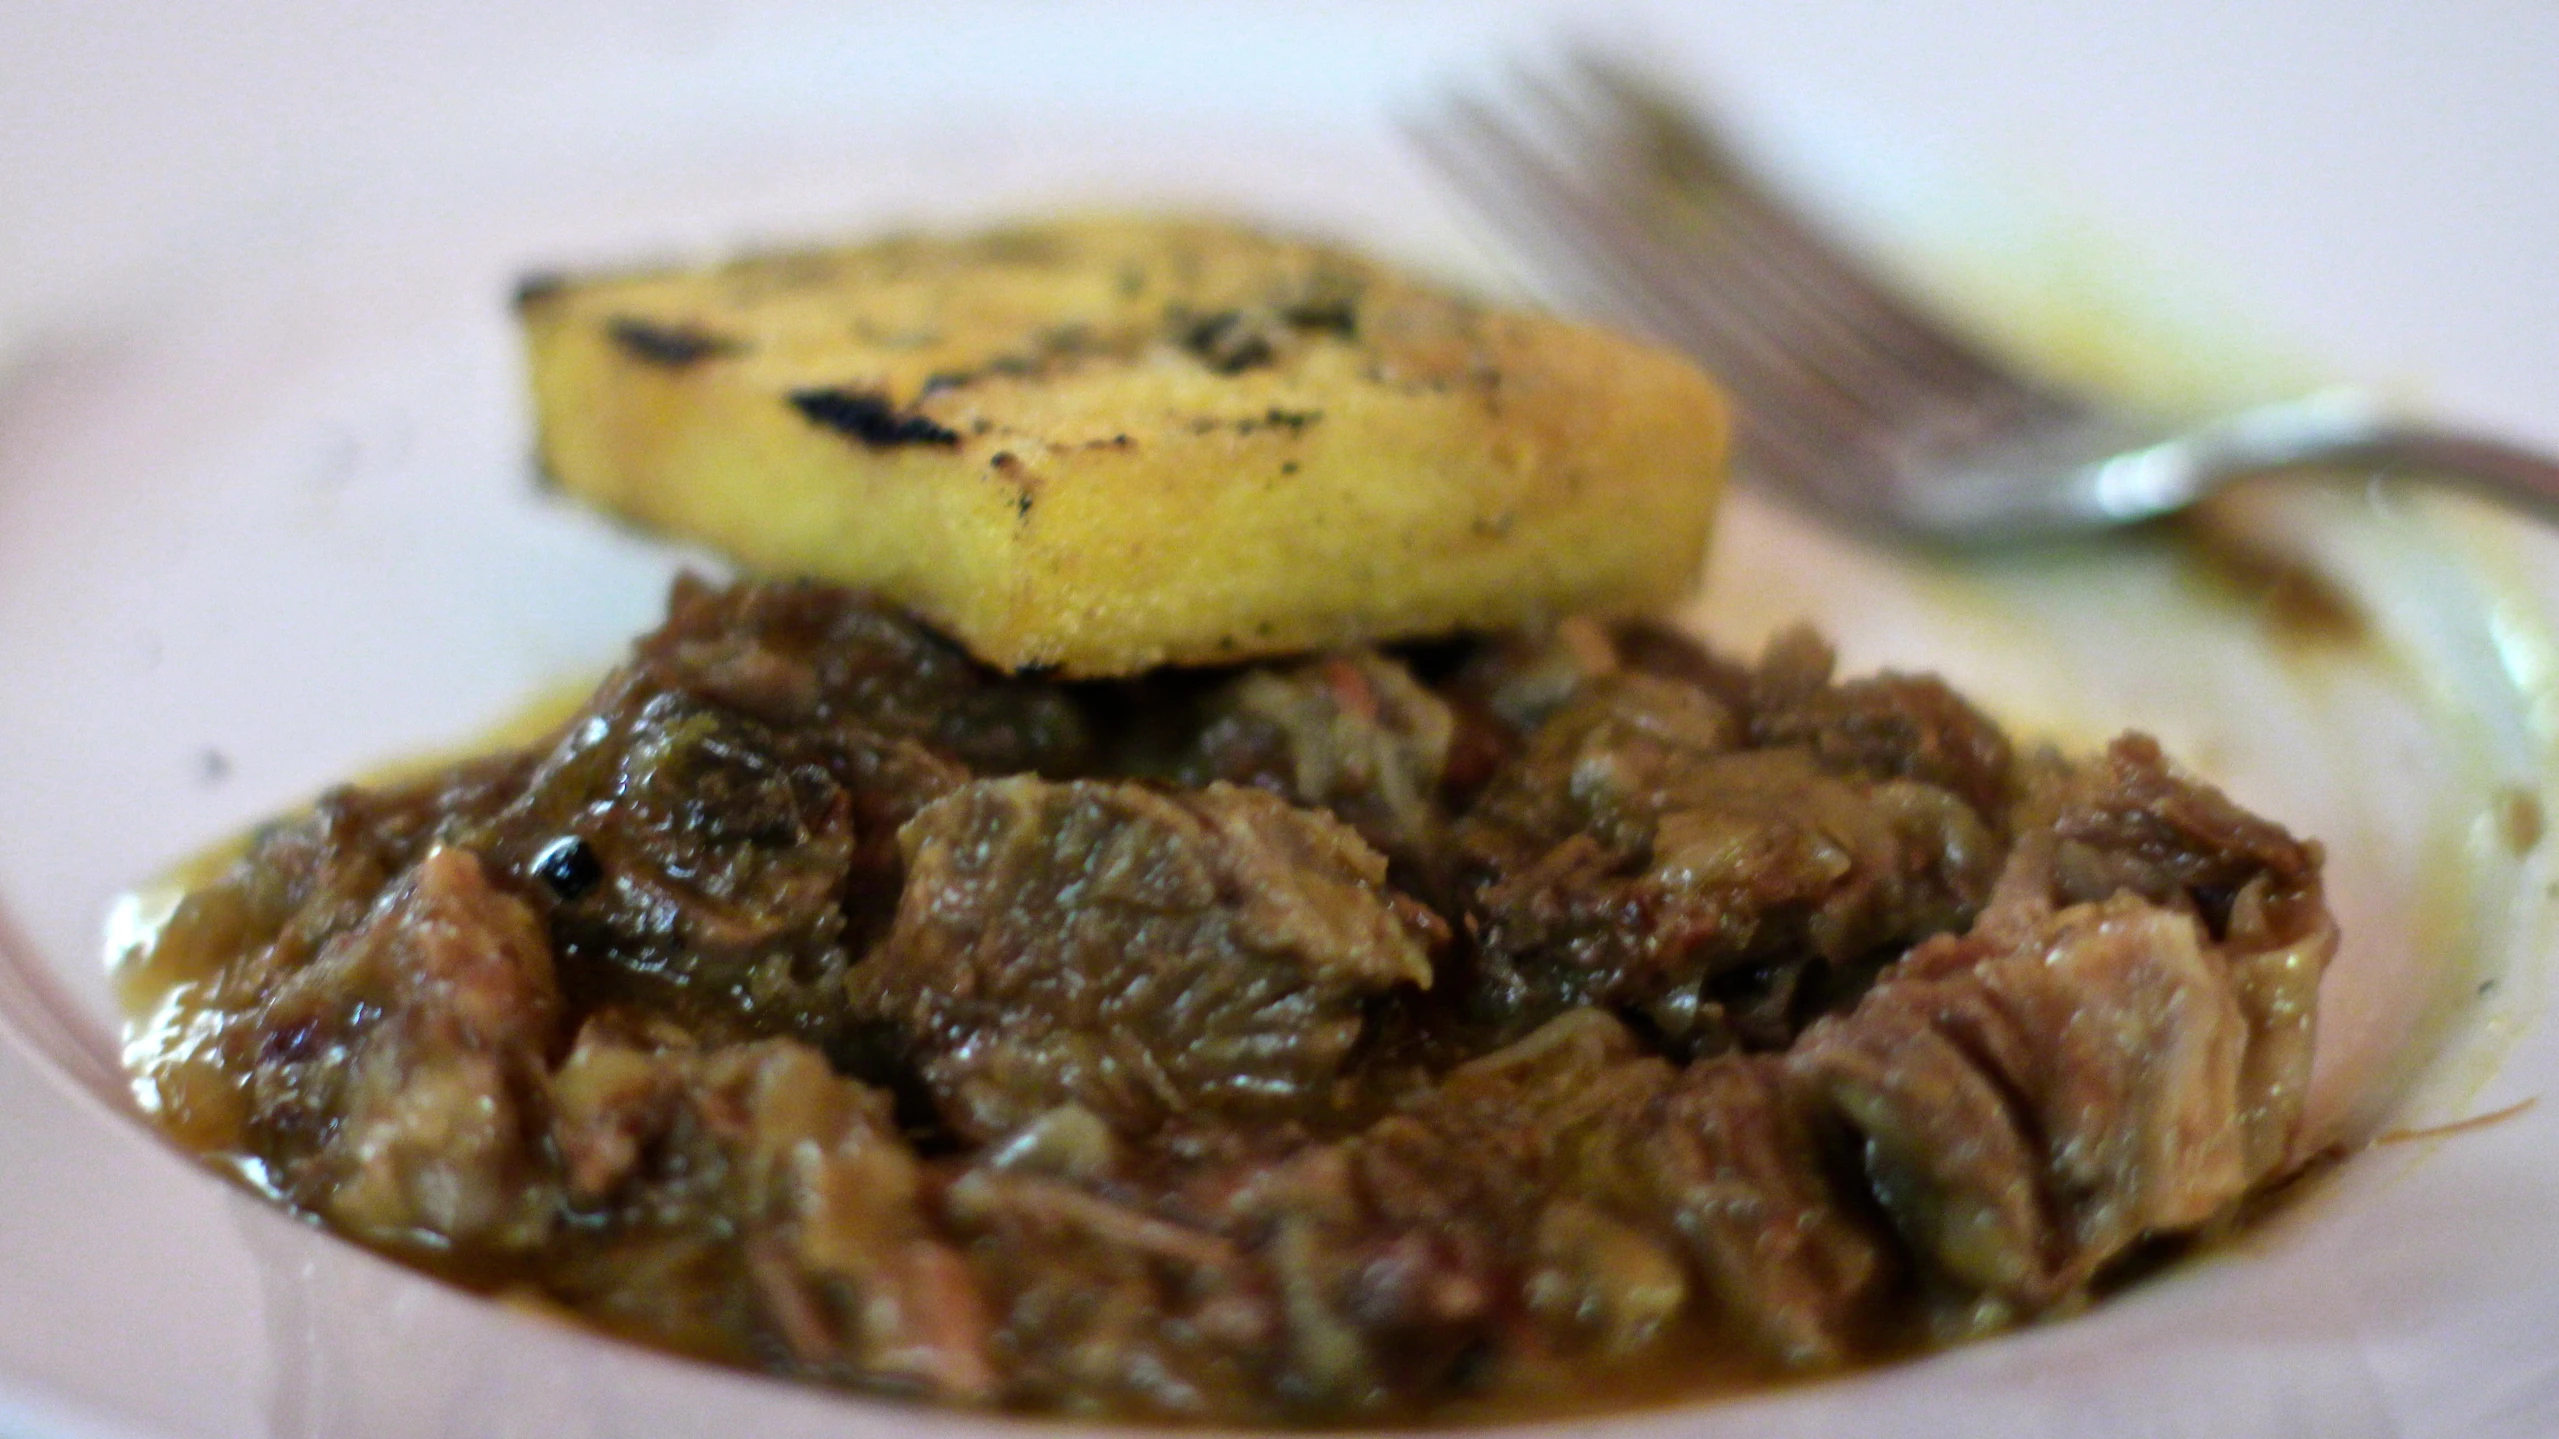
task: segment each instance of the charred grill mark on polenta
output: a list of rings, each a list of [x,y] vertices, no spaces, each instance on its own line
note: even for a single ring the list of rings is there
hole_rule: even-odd
[[[571,282],[567,276],[554,272],[533,272],[522,276],[518,281],[512,295],[512,307],[520,312],[543,302],[568,287]]]
[[[1177,344],[1217,374],[1232,375],[1275,363],[1298,337],[1325,338],[1347,343],[1358,338],[1358,304],[1356,290],[1347,282],[1311,285],[1303,296],[1282,299],[1265,307],[1228,309],[1205,315],[1193,315],[1184,305],[1167,306],[1165,324]]]
[[[959,444],[959,435],[920,413],[900,410],[878,393],[837,388],[794,390],[788,402],[811,422],[850,437],[871,448],[884,449],[915,445],[951,448]]]
[[[615,343],[638,360],[679,370],[709,359],[735,355],[744,348],[737,342],[712,333],[680,325],[660,323],[637,316],[615,316],[607,322],[607,332]]]
[[[1012,451],[998,451],[989,459],[989,468],[1001,479],[1015,488],[1012,503],[1016,521],[1027,523],[1036,504],[1040,478]]]
[[[1263,427],[1282,429],[1292,433],[1300,432],[1325,418],[1323,410],[1287,410],[1273,406],[1258,417],[1250,417],[1238,422],[1238,429],[1246,434]]]

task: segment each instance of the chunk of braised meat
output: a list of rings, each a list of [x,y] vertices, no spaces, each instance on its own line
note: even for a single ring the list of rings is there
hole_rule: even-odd
[[[1731,1056],[1677,1068],[1650,1053],[1612,1016],[1584,1008],[1556,1018],[1521,1041],[1461,1066],[1354,1137],[1315,1146],[1251,1170],[1227,1206],[1231,1227],[1270,1271],[1282,1301],[1287,1400],[1325,1414],[1372,1412],[1448,1397],[1475,1371],[1620,1363],[1672,1345],[1708,1346],[1794,1364],[1832,1363],[1867,1341],[1890,1265],[1857,1197],[1834,1186],[1822,1122],[1779,1058]]]
[[[842,987],[849,965],[886,931],[902,882],[895,832],[921,808],[980,769],[1075,768],[1090,749],[1078,709],[1058,686],[996,676],[917,622],[852,591],[806,583],[759,583],[716,589],[688,576],[675,583],[668,616],[555,739],[510,809],[487,827],[480,843],[546,905],[568,984],[583,1004],[650,996],[681,1009],[688,1021],[740,1036],[784,1032],[842,1046],[848,1030]]]
[[[673,586],[666,623],[638,643],[631,666],[652,676],[653,687],[673,688],[777,726],[826,728],[849,723],[878,734],[917,741],[978,775],[1037,772],[1057,777],[1081,772],[1089,762],[1093,743],[1081,711],[1065,688],[1042,680],[1003,676],[974,661],[961,647],[903,612],[856,591],[809,581],[765,581],[721,587],[686,574]]]
[[[2242,808],[2218,790],[2177,772],[2150,737],[2135,733],[2119,737],[2096,759],[2072,763],[2045,754],[2034,765],[2016,820],[2023,837],[2000,885],[2003,898],[1982,927],[2001,938],[2000,924],[2032,920],[2044,905],[2068,905],[2128,893],[2199,917],[2211,946],[2227,966],[2252,1036],[2246,1062],[2251,1103],[2245,1115],[2251,1174],[2267,1173],[2283,1159],[2299,1120],[2308,1084],[2319,981],[2337,942],[2334,917],[2324,900],[2322,847]]]
[[[1688,1313],[1697,1285],[1666,1238],[1581,1199],[1555,1198],[1540,1208],[1528,1251],[1519,1300],[1540,1331],[1538,1348],[1571,1368],[1637,1358],[1665,1341]],[[1513,1355],[1513,1363],[1534,1363],[1542,1354]]]
[[[1894,1247],[1872,1231],[1864,1192],[1833,1177],[1833,1124],[1778,1056],[1734,1055],[1693,1063],[1648,1116],[1635,1152],[1653,1216],[1678,1236],[1722,1323],[1760,1354],[1790,1367],[1826,1367],[1866,1351],[1877,1342],[1879,1304],[1895,1277]]]
[[[1583,691],[1590,682],[1622,669],[1619,647],[1605,626],[1585,617],[1572,617],[1548,629],[1486,638],[1442,688],[1452,701],[1518,737],[1534,730]]]
[[[1476,881],[1471,901],[1479,923],[1478,1001],[1487,1016],[1512,1034],[1575,1004],[1603,1004],[1639,1014],[1680,1052],[1782,1047],[1832,990],[1853,986],[1861,965],[1881,948],[1963,925],[1986,897],[2001,847],[1974,809],[1949,792],[1921,781],[1843,779],[1803,749],[1745,749],[1741,719],[1701,688],[1624,670],[1589,679],[1530,735],[1525,752],[1494,780],[1459,829]]]
[[[1478,639],[1466,663],[1455,671],[1447,688],[1479,701],[1514,729],[1533,729],[1579,693],[1583,685],[1606,674],[1641,674],[1697,688],[1734,713],[1747,713],[1752,671],[1713,653],[1693,638],[1661,622],[1639,619],[1611,623],[1576,615],[1544,628]]]
[[[1816,633],[1800,625],[1773,638],[1749,681],[1748,726],[1753,746],[1807,748],[1828,769],[1857,778],[1921,781],[1959,797],[1985,819],[1995,822],[2014,797],[2014,758],[2009,741],[1993,723],[1936,676],[1892,673],[1834,683],[1835,652]]]
[[[1572,619],[1544,632],[1489,641],[1451,683],[1451,694],[1521,733],[1533,730],[1603,675],[1640,674],[1699,690],[1734,718],[1747,748],[1807,748],[1828,770],[1853,778],[1917,780],[1954,793],[1994,825],[2015,796],[2014,759],[2009,742],[1996,725],[1935,676],[1887,673],[1843,682],[1834,681],[1835,653],[1814,631],[1799,625],[1774,637],[1754,668],[1734,664],[1664,625],[1639,620],[1606,627],[1587,619]]]
[[[1498,1215],[1507,1202],[1530,1307],[1546,1326],[1546,1346],[1623,1357],[1669,1335],[1683,1315],[1704,1318],[1724,1341],[1685,1335],[1681,1342],[1736,1342],[1792,1364],[1833,1362],[1858,1343],[1887,1263],[1853,1201],[1831,1184],[1821,1127],[1774,1057],[1726,1056],[1675,1068],[1650,1055],[1622,1023],[1585,1008],[1561,1016],[1516,1044],[1460,1068],[1406,1113],[1436,1131],[1452,1160],[1468,1155],[1513,1197],[1471,1207]]]
[[[1611,649],[1618,667],[1698,687],[1735,711],[1748,711],[1754,676],[1752,669],[1712,652],[1694,638],[1663,622],[1639,618],[1617,623],[1608,630]]]
[[[996,1347],[1019,1402],[1257,1423],[1417,1413],[1497,1376],[1507,1389],[1661,1355],[1666,1346],[1699,1346],[1799,1363],[1834,1360],[1864,1336],[1886,1267],[1863,1212],[1832,1188],[1823,1140],[1777,1059],[1727,1058],[1681,1071],[1650,1054],[1612,1017],[1584,1009],[1452,1072],[1350,1137],[1310,1142],[1267,1129],[1224,1159],[1169,1161],[1162,1147],[1130,1146],[1082,1107],[1060,1107],[979,1153],[947,1188],[946,1210],[999,1314]]]
[[[1227,1206],[1273,1274],[1285,1314],[1286,1400],[1316,1413],[1358,1413],[1426,1402],[1462,1388],[1469,1371],[1512,1347],[1541,1211],[1578,1146],[1611,1142],[1671,1073],[1662,1060],[1637,1058],[1632,1045],[1596,1041],[1562,1021],[1534,1037],[1463,1066],[1351,1138],[1309,1148],[1250,1173]],[[1559,1330],[1588,1326],[1630,1331],[1636,1343],[1679,1303],[1636,1294],[1560,1292],[1591,1275],[1559,1271],[1544,1287]],[[1623,1029],[1595,1014],[1588,1017],[1623,1041]],[[1549,1237],[1560,1251],[1574,1236]]]
[[[555,1141],[573,1220],[544,1259],[540,1282],[553,1294],[612,1327],[687,1351],[842,1383],[974,1404],[996,1397],[985,1305],[963,1256],[934,1232],[921,1167],[894,1123],[888,1095],[836,1075],[816,1049],[783,1039],[697,1048],[681,1030],[609,1013],[589,1022],[556,1078]]]
[[[1465,1232],[1439,1232],[1376,1204],[1358,1167],[1367,1142],[1309,1144],[1286,1126],[1216,1134],[1217,1159],[1174,1158],[1163,1145],[1123,1146],[1091,1112],[1069,1105],[986,1150],[948,1188],[947,1213],[1000,1304],[999,1346],[1022,1401],[1051,1407],[1247,1423],[1319,1420],[1411,1412],[1480,1373],[1505,1300],[1480,1217],[1459,1212]],[[1431,1178],[1461,1188],[1473,1182],[1478,1155]]]
[[[645,669],[618,674],[562,733],[511,807],[486,828],[490,849],[546,907],[569,990],[581,1006],[642,998],[728,1034],[794,1033],[824,1042],[848,1024],[842,986],[852,962],[885,927],[901,883],[894,830],[922,804],[959,783],[965,772],[913,741],[887,738],[849,723],[818,729],[784,728],[678,690],[656,688]]]
[[[1649,676],[1700,690],[1734,716],[1747,714],[1750,672],[1711,653],[1694,640],[1664,625],[1639,619],[1608,626],[1587,617],[1571,617],[1548,628],[1474,640],[1437,688],[1455,722],[1446,792],[1451,806],[1462,814],[1492,775],[1517,754],[1526,736],[1601,676],[1624,672]]]
[[[2033,765],[2019,810],[2019,827],[2046,830],[2051,837],[2047,867],[2054,902],[2068,904],[2129,891],[2158,903],[2192,905],[2217,935],[2229,929],[2239,896],[2255,885],[2268,922],[2295,932],[2314,924],[2324,912],[2319,876],[2323,856],[2317,842],[2296,839],[2280,826],[2244,810],[2216,789],[2178,775],[2151,737],[2137,733],[2120,736],[2096,760],[2071,764],[2047,753]]]
[[[1945,942],[1885,978],[1850,1015],[1815,1024],[1792,1060],[1864,1136],[1866,1173],[1883,1205],[1930,1272],[1965,1299],[1985,1299],[1973,1322],[1994,1323],[2049,1307],[2083,1290],[2096,1271],[2144,1234],[2199,1227],[2245,1191],[2239,1073],[2248,1034],[2227,978],[2202,953],[2194,921],[2128,897],[2063,912],[2023,950],[1975,957],[1961,941]]]
[[[1437,875],[1444,865],[1448,831],[1441,793],[1457,724],[1447,704],[1420,684],[1403,664],[1374,650],[1350,650],[1291,667],[1249,669],[1209,699],[1205,723],[1174,777],[1193,788],[1220,781],[1261,787],[1303,806],[1327,809],[1417,878]]]
[[[1338,821],[1255,790],[1217,783],[1194,793],[1166,793],[1135,784],[1014,779],[975,781],[923,810],[901,834],[909,879],[891,936],[852,976],[857,1008],[901,1030],[947,1123],[973,1140],[1009,1131],[1059,1104],[1078,1103],[1132,1134],[1181,1115],[1257,1121],[1330,1115],[1343,1107],[1368,1001],[1399,986],[1428,987],[1437,920],[1384,888],[1386,861]]]
[[[546,1238],[555,1191],[542,1143],[548,1048],[559,1005],[547,943],[531,909],[493,888],[479,860],[467,851],[439,846],[381,892],[362,919],[334,929],[307,962],[271,971],[268,988],[219,1013],[215,1042],[237,1084],[242,1149],[258,1161],[263,1179],[287,1198],[374,1243],[468,1253],[527,1249]]]
[[[946,1186],[943,1217],[964,1243],[995,1315],[994,1352],[1001,1356],[1007,1402],[1048,1411],[1171,1418],[1247,1420],[1269,1414],[1274,1375],[1269,1352],[1282,1327],[1267,1269],[1237,1243],[1167,1198],[1165,1176],[1128,1150],[1102,1119],[1079,1105],[1053,1109],[981,1153]]]
[[[2310,1017],[2335,934],[2317,897],[2316,853],[2157,764],[2155,746],[2131,736],[2093,766],[2047,771],[2043,824],[2022,834],[1992,906],[1971,934],[1926,943],[1887,974],[1850,1014],[1816,1023],[1788,1060],[1862,1136],[1866,1174],[1895,1226],[1952,1301],[1951,1323],[1977,1328],[2077,1300],[2105,1267],[2145,1236],[2193,1231],[2222,1215],[2285,1162],[2309,1077]],[[2179,892],[2156,898],[2124,883],[2091,900],[2092,874],[2247,875],[2218,934]],[[2111,835],[2179,836],[2093,867],[2081,845],[2101,814]]]
[[[211,881],[189,890],[147,947],[119,966],[119,983],[139,995],[157,995],[177,985],[206,1009],[228,1011],[253,1007],[273,987],[312,961],[324,944],[366,919],[385,889],[409,870],[438,838],[463,822],[493,815],[511,800],[531,762],[522,756],[508,755],[464,763],[415,781],[382,787],[339,786],[322,795],[307,813],[261,827],[244,853]]]

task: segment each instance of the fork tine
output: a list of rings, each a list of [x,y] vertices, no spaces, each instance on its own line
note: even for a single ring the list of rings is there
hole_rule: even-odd
[[[1699,173],[1672,173],[1647,140],[1624,135],[1625,117],[1613,114],[1606,139],[1582,142],[1637,151],[1617,172],[1630,228],[1664,250],[1664,264],[1694,289],[1719,293],[1763,333],[1799,352],[1806,363],[1858,398],[1860,412],[1876,424],[1907,434],[1976,429],[1987,420],[2008,423],[2065,412],[2062,407],[1925,324],[1833,253],[1822,249],[1798,221],[1762,205],[1747,176],[1716,157],[1721,147],[1711,134],[1691,127],[1704,157],[1728,168],[1731,191],[1707,188],[1720,181]],[[1692,331],[1680,340],[1699,345],[1702,336]]]
[[[1784,303],[1780,274],[1756,248],[1714,234],[1720,219],[1709,209],[1676,218],[1702,220],[1706,234],[1689,227],[1671,228],[1651,201],[1659,179],[1612,129],[1600,129],[1575,100],[1529,77],[1522,77],[1523,91],[1545,111],[1549,128],[1561,135],[1559,146],[1599,173],[1572,186],[1574,213],[1589,217],[1584,238],[1598,251],[1643,269],[1648,289],[1689,313],[1690,324],[1669,338],[1708,353],[1746,333],[1754,345],[1803,384],[1825,390],[1829,400],[1886,422],[1915,399],[1912,371],[1875,354],[1858,335],[1842,331],[1828,315]]]
[[[1848,453],[1868,426],[1855,421],[1828,423],[1804,403],[1807,392],[1824,384],[1781,345],[1697,310],[1713,298],[1666,282],[1680,271],[1647,254],[1640,231],[1623,233],[1603,227],[1604,206],[1525,139],[1473,101],[1460,100],[1452,106],[1456,134],[1416,125],[1415,138],[1479,205],[1520,233],[1527,244],[1569,263],[1549,266],[1550,272],[1568,274],[1608,302],[1607,308],[1647,328],[1702,342],[1691,347],[1732,390],[1744,414],[1744,446],[1754,461],[1777,472],[1770,477],[1820,490],[1850,482],[1842,469],[1870,470],[1873,457]],[[1645,305],[1628,304],[1629,296],[1642,296]],[[1665,311],[1679,322],[1664,324]]]
[[[2033,429],[2083,427],[2093,418],[2081,403],[2028,384],[1931,320],[1831,246],[1813,223],[1761,186],[1709,124],[1624,67],[1582,54],[1559,80],[1523,70],[1512,75],[1513,104],[1501,108],[1464,94],[1449,98],[1429,124],[1407,122],[1415,140],[1476,206],[1602,309],[1688,351],[1720,376],[1739,404],[1742,457],[1765,475],[1849,516],[1922,523],[1934,457],[1973,450],[1990,437]]]
[[[1656,295],[1660,276],[1643,274],[1629,262],[1627,249],[1612,241],[1593,242],[1582,232],[1589,218],[1565,205],[1544,203],[1545,172],[1513,171],[1491,161],[1489,178],[1463,144],[1424,131],[1421,141],[1436,150],[1454,149],[1464,159],[1442,162],[1451,176],[1480,194],[1487,211],[1514,212],[1531,251],[1549,246],[1572,263],[1546,266],[1550,273],[1567,274],[1606,296],[1610,309],[1653,331],[1712,336],[1712,343],[1688,346],[1732,392],[1741,418],[1737,445],[1746,468],[1846,514],[1869,510],[1893,489],[1889,466],[1866,443],[1877,431],[1860,419],[1829,414],[1806,402],[1808,389],[1800,373],[1786,373],[1786,356],[1744,333],[1705,321],[1690,310],[1694,296]]]
[[[1686,311],[1716,303],[1716,295],[1687,293],[1676,270],[1662,264],[1646,236],[1614,211],[1605,190],[1581,184],[1479,105],[1461,101],[1457,116],[1489,166],[1464,170],[1482,197],[1546,233],[1540,237],[1573,262],[1572,270],[1623,312],[1647,328],[1687,330],[1663,325],[1661,310]],[[1745,323],[1716,323],[1697,332],[1712,356],[1742,375],[1798,368],[1781,347],[1770,346]],[[1640,296],[1649,303],[1637,308],[1626,303],[1630,296]],[[1818,382],[1810,373],[1797,376],[1795,383]],[[1717,321],[1739,321],[1739,316],[1713,315]]]
[[[1611,302],[1610,309],[1698,356],[1732,391],[1741,411],[1741,448],[1746,461],[1769,477],[1850,513],[1895,500],[1897,466],[1888,447],[1922,401],[1910,395],[1889,415],[1797,343],[1801,336],[1737,306],[1750,287],[1700,279],[1688,236],[1672,242],[1619,202],[1626,186],[1574,173],[1543,146],[1478,102],[1461,98],[1447,108],[1453,130],[1445,136],[1425,130],[1417,137],[1481,207],[1523,232],[1530,245],[1558,257],[1550,269],[1571,274]],[[1908,391],[1907,376],[1887,375],[1881,383]]]
[[[1989,392],[2036,393],[2009,370],[1869,278],[1863,267],[1842,257],[1836,241],[1757,177],[1712,127],[1710,120],[1627,67],[1586,51],[1573,56],[1573,73],[1609,118],[1616,143],[1638,155],[1644,166],[1634,177],[1667,206],[1717,220],[1736,253],[1768,261],[1760,275],[1763,291],[1794,300],[1801,314],[1822,313],[1832,331],[1870,349],[1888,352],[1907,374],[1927,376],[1941,387],[1977,396]]]
[[[1475,205],[1608,310],[1692,353],[1718,372],[1739,403],[1742,459],[1763,477],[1853,524],[1902,538],[1954,543],[2087,531],[2172,509],[2241,475],[2302,461],[2410,459],[2539,505],[2559,486],[2551,462],[2501,446],[2375,420],[2361,403],[2338,410],[2333,395],[2257,407],[2185,428],[2031,383],[1933,318],[1824,237],[1817,225],[1759,182],[1712,128],[1629,67],[1585,53],[1560,81],[1522,73],[1508,112],[1461,94],[1406,129]]]
[[[1575,132],[1593,125],[1566,98],[1535,86],[1570,149],[1598,173],[1575,189],[1580,215],[1589,215],[1587,251],[1642,270],[1646,287],[1677,309],[1687,322],[1667,337],[1710,361],[1743,342],[1762,355],[1808,399],[1872,425],[1894,425],[1918,410],[1946,402],[1942,389],[1823,310],[1791,300],[1784,287],[1784,258],[1722,232],[1720,216],[1707,209],[1675,216],[1698,223],[1674,223],[1649,202],[1659,179],[1610,134],[1594,139]]]

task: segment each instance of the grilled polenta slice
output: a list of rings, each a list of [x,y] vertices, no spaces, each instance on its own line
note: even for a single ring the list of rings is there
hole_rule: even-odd
[[[712,544],[756,571],[812,574],[875,590],[931,618],[992,664],[1097,676],[1363,641],[1508,627],[1574,611],[1629,612],[1678,599],[1693,585],[1723,471],[1727,412],[1708,380],[1672,354],[1588,327],[1473,304],[1346,252],[1200,221],[1090,218],[949,238],[903,237],[842,249],[762,256],[703,270],[529,284],[522,299],[546,471],[567,490],[648,526]]]

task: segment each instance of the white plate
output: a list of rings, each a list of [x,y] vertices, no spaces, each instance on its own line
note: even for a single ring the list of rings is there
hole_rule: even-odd
[[[1523,8],[1074,7],[925,9],[378,5],[356,23],[314,0],[204,10],[22,5],[28,42],[0,56],[0,323],[0,1013],[0,1434],[437,1436],[985,1432],[983,1420],[897,1410],[673,1362],[484,1304],[286,1220],[199,1172],[120,1114],[98,934],[110,897],[175,857],[370,763],[465,737],[559,677],[595,669],[650,619],[677,557],[533,495],[505,293],[524,269],[1102,197],[1221,202],[1470,270],[1491,253],[1444,209],[1381,117],[1450,68],[1547,26]],[[2110,724],[2141,725],[2255,805],[2325,839],[2349,942],[2326,995],[2319,1122],[2348,1139],[2495,1109],[2552,1089],[2559,1044],[2542,1013],[2555,945],[2550,844],[2517,855],[2500,822],[2528,798],[2559,817],[2559,546],[2477,509],[2324,487],[2268,490],[2236,515],[2341,583],[2371,620],[2366,644],[2293,643],[2158,541],[2085,548],[1960,569],[1873,554],[1745,497],[1721,537],[1703,624],[1737,645],[1801,615],[1838,634],[1852,666],[1938,667],[2023,727],[2084,743]],[[1655,48],[1730,81],[1808,176],[1925,252],[1967,233],[2002,265],[1955,281],[2014,305],[2139,312],[2152,336],[2184,333],[2155,300],[2089,294],[2088,255],[1878,164],[1880,124],[2071,178],[2057,189],[2119,219],[2153,195],[2171,207],[2141,232],[2202,245],[2345,368],[2424,371],[2453,403],[2547,438],[2559,432],[2559,328],[2542,268],[2559,159],[2559,30],[2536,10],[2473,42],[2478,7],[2414,37],[2323,14],[2233,21],[2201,6],[2120,24],[2022,6],[1922,21],[1840,4],[1652,17]],[[1607,1433],[2529,1434],[2559,1431],[2559,1155],[2548,1105],[2475,1133],[2373,1149],[2246,1241],[2085,1316],[1912,1364],[1736,1404],[1605,1422]],[[2338,180],[2376,168],[2401,196],[2444,207],[2426,248],[2391,249],[2399,215]],[[2347,80],[2382,119],[2331,99]]]

